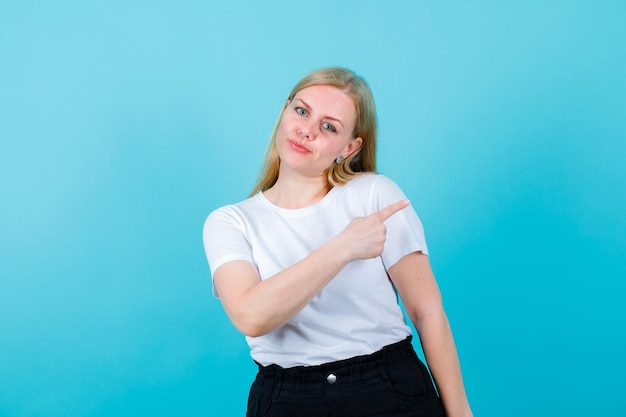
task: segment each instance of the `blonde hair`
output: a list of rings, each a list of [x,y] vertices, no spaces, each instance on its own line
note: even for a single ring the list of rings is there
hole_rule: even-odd
[[[257,184],[250,195],[269,189],[276,183],[279,173],[280,161],[275,144],[277,131],[282,119],[282,115],[289,103],[300,90],[316,85],[327,85],[335,87],[341,90],[353,100],[356,111],[356,119],[353,137],[361,137],[363,141],[359,149],[346,158],[342,163],[331,165],[325,172],[324,179],[328,188],[344,184],[359,174],[367,172],[376,172],[376,150],[377,122],[376,111],[372,93],[366,81],[352,71],[341,67],[328,67],[315,70],[304,77],[294,86],[283,107],[272,131]]]

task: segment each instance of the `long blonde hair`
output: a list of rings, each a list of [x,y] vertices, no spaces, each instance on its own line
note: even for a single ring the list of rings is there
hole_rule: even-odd
[[[282,119],[283,112],[289,103],[300,90],[315,85],[328,85],[338,88],[350,97],[354,101],[356,112],[356,119],[353,137],[361,137],[363,141],[359,149],[353,153],[341,163],[331,165],[325,172],[324,177],[328,188],[344,184],[359,174],[367,172],[376,172],[376,150],[377,122],[376,111],[372,93],[366,81],[352,71],[342,67],[328,67],[315,70],[304,77],[294,86],[283,107],[272,131],[257,184],[250,195],[269,189],[276,183],[279,173],[280,161],[275,144],[277,131]]]

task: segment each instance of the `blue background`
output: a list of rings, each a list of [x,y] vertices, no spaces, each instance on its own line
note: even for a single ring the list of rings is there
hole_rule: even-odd
[[[293,84],[308,71],[326,65],[348,66],[368,79],[377,100],[380,124],[379,169],[402,185],[425,224],[431,255],[460,352],[467,388],[476,416],[625,416],[626,284],[626,1],[552,1],[346,2],[240,1],[0,1],[0,416],[242,416],[254,368],[246,345],[211,294],[210,276],[200,238],[205,215],[219,206],[243,199],[253,186],[267,139],[279,110]]]

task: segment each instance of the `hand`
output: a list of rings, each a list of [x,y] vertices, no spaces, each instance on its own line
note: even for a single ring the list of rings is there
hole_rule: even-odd
[[[343,232],[339,235],[349,250],[349,256],[351,260],[368,259],[379,256],[383,251],[386,238],[386,227],[384,223],[388,218],[409,205],[409,200],[402,200],[388,206],[373,214],[366,217],[360,217],[353,219]]]

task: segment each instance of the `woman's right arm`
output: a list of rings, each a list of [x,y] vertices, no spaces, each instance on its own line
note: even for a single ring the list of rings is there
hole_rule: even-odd
[[[301,310],[349,263],[358,259],[369,259],[380,255],[384,247],[386,229],[383,223],[389,217],[409,205],[408,201],[404,200],[395,203],[369,216],[354,219],[344,231],[295,264],[265,280],[261,280],[255,266],[247,261],[231,261],[219,267],[214,274],[214,284],[227,314],[237,329],[248,336],[257,337],[272,331],[286,322]]]

